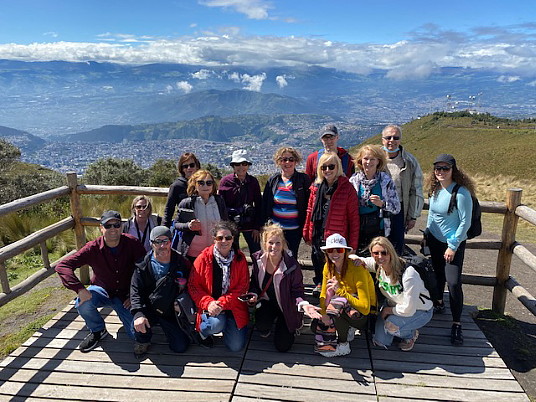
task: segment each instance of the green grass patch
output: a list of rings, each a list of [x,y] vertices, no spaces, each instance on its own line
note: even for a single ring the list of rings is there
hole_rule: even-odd
[[[28,339],[40,328],[53,317],[56,313],[52,313],[41,317],[31,322],[18,331],[6,334],[0,337],[0,359],[4,358],[19,347],[23,343]]]

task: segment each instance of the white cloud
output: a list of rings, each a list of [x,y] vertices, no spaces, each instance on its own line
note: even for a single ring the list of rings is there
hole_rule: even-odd
[[[50,31],[52,32],[47,32],[43,33],[43,36],[49,36],[53,38],[57,38],[59,36],[58,33],[54,32]]]
[[[239,13],[246,15],[250,19],[256,19],[261,20],[268,19],[269,15],[268,11],[271,7],[266,1],[260,0],[201,0],[197,3],[210,7],[216,7],[229,8]]]
[[[498,78],[497,81],[503,83],[511,83],[517,81],[521,79],[519,76],[509,76],[503,75]]]
[[[218,75],[214,71],[205,69],[201,69],[201,70],[191,74],[192,78],[200,80],[205,80],[213,76]]]
[[[186,81],[181,81],[176,83],[177,89],[181,90],[186,94],[190,93],[192,90],[193,86]]]
[[[262,73],[262,74],[250,76],[249,74],[243,74],[241,77],[241,82],[245,84],[244,88],[242,89],[253,91],[260,92],[262,87],[263,83],[267,76],[266,73]]]
[[[526,85],[533,87],[536,87],[536,80],[530,82]]]
[[[237,72],[233,72],[228,74],[228,79],[230,80],[238,83],[241,82],[241,78],[239,73]]]
[[[276,77],[276,81],[280,89],[285,87],[288,86],[288,79],[295,79],[295,77],[286,75],[281,75]]]

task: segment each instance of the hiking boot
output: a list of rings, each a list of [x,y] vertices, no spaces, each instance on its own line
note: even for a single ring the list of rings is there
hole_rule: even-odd
[[[458,346],[463,345],[464,339],[463,341],[462,326],[459,324],[453,324],[451,330],[451,343],[454,345]]]
[[[418,338],[419,334],[418,330],[416,330],[414,335],[412,338],[406,339],[402,339],[399,344],[399,348],[403,351],[410,351],[413,349],[415,342]]]
[[[434,305],[434,309],[433,313],[436,314],[444,314],[445,312],[445,304],[443,303],[439,304]]]
[[[312,292],[312,296],[318,298],[319,298],[321,293],[322,287],[322,285],[321,284],[317,284],[313,290]]]
[[[145,343],[143,343],[135,342],[134,347],[134,354],[136,358],[139,358],[146,354],[149,348],[150,344],[149,342]]]
[[[336,349],[333,351],[323,351],[319,352],[322,356],[327,357],[333,357],[346,355],[350,354],[351,350],[348,342],[343,342],[345,343],[341,343],[337,344]]]
[[[92,350],[97,347],[100,341],[109,335],[105,327],[103,330],[95,332],[90,332],[79,345],[80,352],[86,353]]]

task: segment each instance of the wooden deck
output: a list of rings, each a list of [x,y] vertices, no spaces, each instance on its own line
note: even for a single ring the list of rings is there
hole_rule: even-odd
[[[270,338],[262,340],[255,331],[245,351],[237,354],[227,352],[220,339],[216,340],[216,348],[208,350],[194,345],[183,355],[174,354],[167,347],[164,336],[157,328],[149,354],[144,360],[138,361],[132,353],[132,341],[127,338],[115,313],[105,310],[107,327],[111,335],[96,350],[83,354],[76,347],[88,332],[73,306],[69,305],[0,364],[0,400],[30,400],[34,401],[67,400],[116,400],[120,401],[203,400],[217,401],[276,400],[297,401],[354,400],[448,400],[525,401],[529,400],[502,360],[466,312],[463,317],[465,344],[460,348],[449,344],[450,315],[437,316],[423,329],[413,351],[404,353],[393,347],[388,351],[371,348],[366,336],[357,336],[351,344],[352,352],[349,356],[326,359],[313,353],[313,336],[306,326],[289,353],[277,353]]]

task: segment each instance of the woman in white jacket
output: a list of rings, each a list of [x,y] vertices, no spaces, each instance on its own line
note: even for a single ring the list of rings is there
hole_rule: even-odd
[[[381,293],[386,298],[377,319],[373,341],[375,345],[387,349],[391,344],[394,337],[402,338],[399,346],[402,351],[411,351],[419,334],[418,330],[429,322],[433,314],[433,303],[428,292],[418,272],[411,266],[405,267],[405,261],[398,256],[391,242],[387,238],[379,236],[373,239],[368,247],[372,257],[362,258],[369,271],[376,273],[377,284]]]

